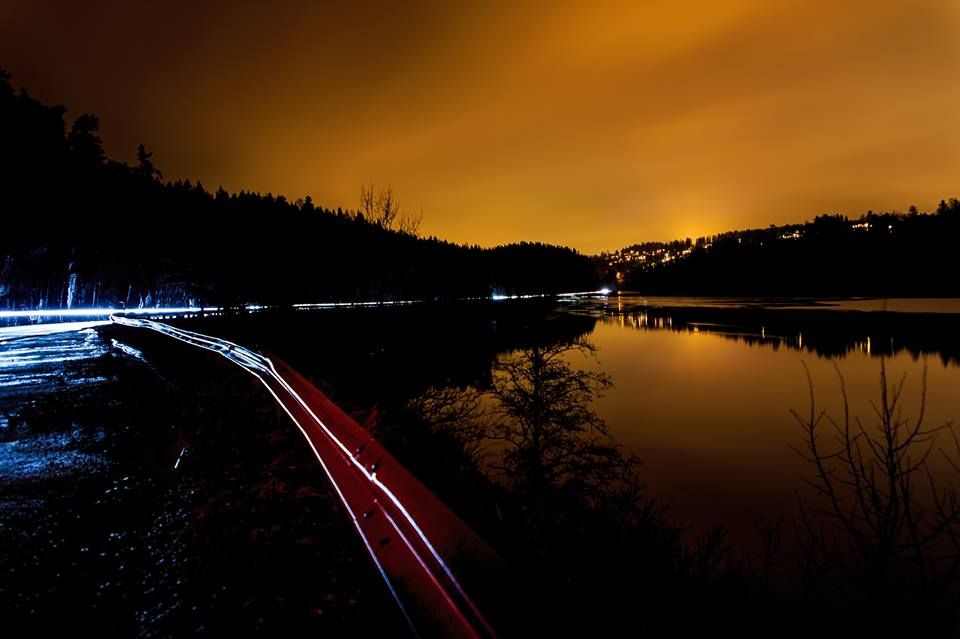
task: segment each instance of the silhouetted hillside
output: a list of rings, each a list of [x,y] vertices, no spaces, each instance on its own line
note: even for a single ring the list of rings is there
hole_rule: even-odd
[[[455,245],[435,238],[416,237],[415,224],[403,231],[361,212],[328,209],[315,205],[309,197],[291,202],[283,196],[245,192],[212,191],[187,181],[164,182],[149,152],[141,146],[136,167],[108,159],[103,151],[97,117],[83,114],[67,127],[62,106],[47,106],[11,86],[9,75],[0,70],[0,193],[4,221],[0,238],[0,308],[75,307],[98,305],[156,306],[189,304],[226,305],[245,303],[280,304],[338,299],[350,300],[487,296],[493,293],[538,293],[590,288],[597,282],[594,262],[570,249],[527,243],[488,249]]]
[[[621,287],[651,294],[869,296],[960,296],[960,281],[956,276],[956,253],[960,238],[960,200],[942,201],[934,213],[919,213],[914,206],[907,214],[869,212],[855,221],[839,215],[821,215],[810,223],[728,233],[685,241],[636,245],[603,257],[609,280],[617,280]]]

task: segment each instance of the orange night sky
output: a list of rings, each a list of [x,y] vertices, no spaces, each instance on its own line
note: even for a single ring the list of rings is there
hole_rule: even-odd
[[[960,4],[955,0],[737,0],[541,2],[246,2],[48,2],[0,0],[0,64],[40,99],[100,115],[106,150],[114,158],[132,160],[139,141],[151,149],[166,178],[200,179],[207,187],[269,191],[295,198],[310,193],[318,204],[356,208],[361,184],[392,185],[405,209],[424,212],[423,232],[452,240],[487,245],[527,239],[566,244],[591,253],[641,241],[800,221],[826,211],[857,215],[868,209],[932,209],[941,198],[960,195]]]

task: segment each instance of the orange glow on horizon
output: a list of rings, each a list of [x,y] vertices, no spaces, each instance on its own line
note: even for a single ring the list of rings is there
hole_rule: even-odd
[[[167,178],[199,179],[205,186],[311,196],[325,207],[356,208],[362,184],[391,185],[406,209],[424,212],[423,233],[483,246],[527,239],[563,243],[590,254],[648,240],[680,239],[732,229],[803,221],[825,211],[857,215],[869,210],[933,209],[941,198],[960,195],[960,109],[960,10],[955,0],[771,0],[529,3],[370,2],[359,6],[293,2],[277,5],[173,2],[159,6],[101,0],[81,5],[6,0],[0,25],[0,63],[38,98],[71,106],[70,118],[88,110],[101,116],[105,145],[112,158],[132,160],[138,143],[146,143]]]

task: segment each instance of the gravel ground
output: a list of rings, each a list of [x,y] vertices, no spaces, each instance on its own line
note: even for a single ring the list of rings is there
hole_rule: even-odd
[[[21,337],[0,342],[0,609],[7,636],[24,636],[56,630],[89,631],[111,636],[238,635],[242,636],[371,635],[405,632],[403,622],[309,449],[254,379],[216,356],[192,351],[163,337],[139,334],[112,326],[50,335]]]

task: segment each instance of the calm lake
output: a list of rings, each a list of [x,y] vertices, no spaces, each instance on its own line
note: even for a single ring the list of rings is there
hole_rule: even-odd
[[[871,402],[879,402],[881,361],[885,361],[890,384],[905,379],[902,403],[905,417],[917,418],[926,367],[926,422],[930,427],[960,419],[960,375],[952,329],[957,317],[942,314],[960,310],[957,300],[895,300],[888,307],[909,308],[924,314],[848,312],[848,308],[882,309],[882,301],[860,300],[822,306],[788,305],[803,310],[800,314],[763,305],[725,301],[610,298],[607,302],[588,305],[581,311],[599,318],[589,337],[598,348],[596,365],[613,377],[614,387],[594,405],[621,444],[644,460],[643,474],[651,494],[665,500],[676,517],[698,528],[721,522],[730,529],[733,540],[750,538],[754,513],[769,517],[796,514],[796,491],[805,488],[798,475],[809,475],[813,468],[790,447],[803,448],[803,432],[789,409],[808,414],[810,398],[804,363],[810,371],[818,407],[839,420],[844,415],[838,370],[846,384],[851,416],[859,416],[868,429],[877,420]],[[953,471],[934,454],[930,459],[939,474]],[[947,436],[941,443],[954,446]]]

